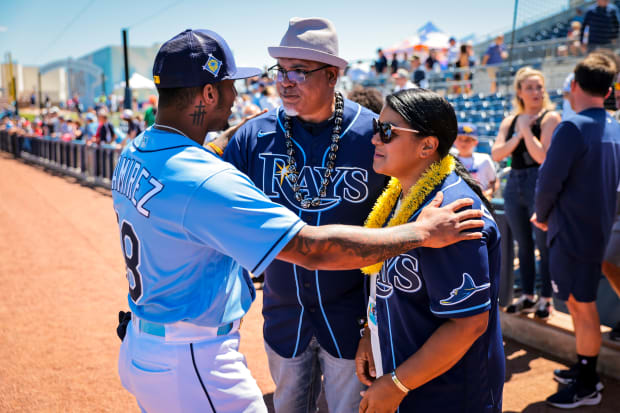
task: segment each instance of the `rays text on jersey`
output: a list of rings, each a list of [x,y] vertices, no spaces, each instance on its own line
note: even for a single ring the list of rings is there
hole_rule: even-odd
[[[360,203],[365,201],[369,195],[368,182],[368,171],[358,167],[336,167],[329,178],[331,181],[327,188],[326,196],[321,198],[320,206],[306,209],[301,208],[295,199],[292,187],[293,183],[287,178],[290,172],[287,166],[287,155],[260,152],[259,158],[263,160],[263,184],[261,188],[270,199],[278,199],[283,196],[289,203],[297,208],[311,212],[318,212],[330,209],[339,204],[342,200],[353,203]],[[299,176],[296,183],[301,188],[301,192],[311,197],[319,196],[319,190],[326,168],[321,166],[303,166],[299,171]]]
[[[160,182],[145,168],[138,161],[122,156],[119,160],[113,174],[111,189],[123,195],[129,199],[139,213],[148,218],[151,212],[145,206],[146,202],[163,190],[164,185]]]

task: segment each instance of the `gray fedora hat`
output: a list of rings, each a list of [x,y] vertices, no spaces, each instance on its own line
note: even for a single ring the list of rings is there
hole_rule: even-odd
[[[342,68],[347,67],[347,61],[338,56],[338,41],[336,31],[334,26],[329,20],[322,18],[301,18],[295,17],[290,20],[288,29],[281,41],[279,47],[269,47],[268,51],[271,57],[276,58],[290,58],[308,60],[320,62]]]

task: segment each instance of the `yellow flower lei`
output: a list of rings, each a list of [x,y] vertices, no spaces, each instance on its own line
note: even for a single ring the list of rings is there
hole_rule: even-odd
[[[421,205],[424,200],[455,168],[455,159],[450,155],[448,155],[440,161],[431,164],[416,183],[412,186],[387,225],[389,227],[399,225],[406,223],[413,214]],[[397,201],[401,191],[401,185],[397,178],[392,177],[388,185],[376,202],[365,222],[364,227],[371,228],[381,228],[385,222]],[[365,275],[372,275],[377,273],[382,269],[383,261],[360,269]]]

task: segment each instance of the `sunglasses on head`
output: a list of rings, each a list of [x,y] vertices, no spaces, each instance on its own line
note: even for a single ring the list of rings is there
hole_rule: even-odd
[[[382,142],[387,144],[393,139],[392,130],[409,131],[407,132],[419,133],[419,131],[417,130],[405,128],[394,126],[387,122],[382,122],[377,120],[373,118],[373,130],[375,134],[378,133]]]

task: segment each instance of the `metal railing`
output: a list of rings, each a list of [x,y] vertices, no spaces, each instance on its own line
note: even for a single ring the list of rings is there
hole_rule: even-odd
[[[65,174],[73,176],[87,183],[110,188],[112,175],[120,154],[120,148],[112,145],[102,145],[86,144],[81,141],[74,141],[66,142],[56,138],[46,137],[27,136],[0,130],[0,150],[10,153],[15,157],[39,164]]]

